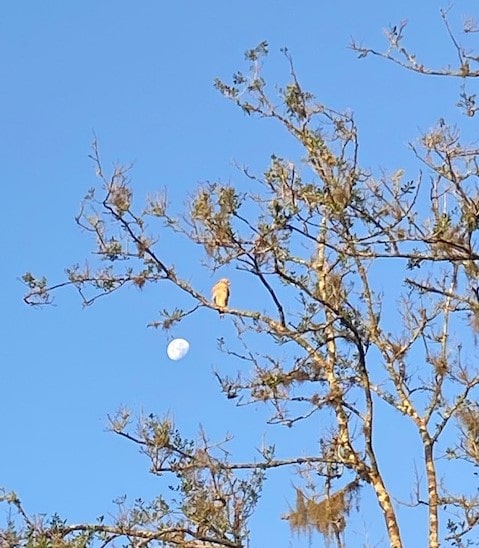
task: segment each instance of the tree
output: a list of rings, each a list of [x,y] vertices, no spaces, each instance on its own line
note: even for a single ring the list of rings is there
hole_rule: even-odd
[[[70,525],[57,516],[44,521],[29,517],[16,493],[4,493],[3,500],[17,510],[0,535],[7,546],[89,546],[100,540],[103,547],[120,538],[134,546],[219,546],[239,548],[248,544],[248,520],[256,508],[265,476],[272,468],[289,467],[304,480],[295,488],[296,504],[285,517],[294,532],[318,531],[331,545],[342,546],[350,512],[366,490],[373,494],[391,547],[404,546],[395,495],[384,480],[377,450],[376,415],[388,407],[416,430],[421,443],[424,479],[411,486],[411,507],[426,509],[429,546],[473,544],[479,519],[479,499],[474,488],[456,490],[457,470],[473,479],[479,460],[479,406],[476,400],[479,371],[475,364],[479,311],[477,231],[479,224],[479,148],[462,143],[459,130],[442,119],[410,148],[427,172],[409,180],[402,169],[377,177],[360,165],[359,134],[353,115],[326,107],[301,86],[288,51],[283,51],[290,70],[289,84],[279,90],[280,105],[269,95],[260,69],[269,49],[265,41],[246,53],[251,72],[234,74],[232,84],[216,81],[217,89],[249,115],[276,120],[301,144],[306,156],[303,164],[275,156],[262,176],[243,170],[252,187],[241,192],[229,184],[210,184],[199,188],[183,218],[170,215],[165,194],[150,198],[143,211],[134,210],[128,168],[119,166],[110,175],[104,170],[96,141],[91,155],[100,184],[84,198],[77,223],[94,238],[97,264],[68,268],[66,281],[53,285],[28,273],[22,278],[28,287],[26,303],[46,305],[59,287],[73,286],[87,306],[131,283],[139,288],[162,281],[190,297],[189,309],[166,310],[154,326],[166,329],[202,308],[222,315],[235,326],[243,351],[222,340],[224,352],[249,364],[251,375],[239,374],[233,378],[216,373],[223,393],[233,401],[263,403],[271,408],[271,422],[289,427],[321,417],[320,447],[315,454],[277,458],[273,446],[261,448],[261,460],[236,463],[223,445],[212,444],[205,432],[196,441],[183,438],[170,417],[141,416],[135,428],[130,411],[122,408],[110,418],[111,430],[140,446],[156,475],[171,473],[176,479],[177,500],[163,497],[127,508],[119,501],[120,510],[114,522]],[[260,311],[216,305],[207,293],[196,288],[157,251],[155,235],[148,232],[147,219],[154,217],[204,249],[210,269],[236,268],[261,287],[268,301]],[[352,44],[359,56],[378,55],[422,75],[460,77],[464,82],[479,75],[479,56],[466,50],[452,31],[445,11],[442,16],[460,64],[443,70],[427,69],[403,44],[404,23],[388,29],[386,53]],[[402,281],[392,297],[383,295],[377,272],[391,272]],[[462,87],[458,106],[472,117],[476,111],[475,96]],[[265,339],[273,343],[278,354],[261,352]],[[463,32],[470,33],[477,29],[467,20]],[[396,312],[384,308],[393,301],[399,302]],[[291,359],[284,360],[284,347]]]

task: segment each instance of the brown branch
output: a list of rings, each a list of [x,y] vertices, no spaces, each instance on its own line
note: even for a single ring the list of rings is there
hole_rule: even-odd
[[[343,462],[336,459],[332,459],[320,457],[296,457],[288,459],[273,459],[266,462],[225,463],[220,461],[215,460],[215,467],[222,470],[266,470],[288,466],[319,463],[326,464],[342,464]],[[184,471],[201,468],[208,468],[210,464],[197,463],[185,464],[187,465],[180,464],[173,466],[154,468],[153,472],[171,472]]]
[[[243,545],[224,538],[220,539],[213,537],[199,534],[191,529],[175,527],[166,529],[161,531],[153,531],[121,524],[117,525],[87,524],[73,524],[67,526],[55,527],[55,533],[60,533],[63,537],[74,532],[109,533],[120,537],[127,536],[137,539],[164,541],[170,542],[179,546],[188,546],[192,548],[196,546],[203,546],[203,544],[195,544],[196,540],[200,543],[209,543],[215,546],[223,546],[229,548],[242,548]],[[193,540],[179,540],[179,535],[189,535]],[[175,541],[175,534],[177,539]]]

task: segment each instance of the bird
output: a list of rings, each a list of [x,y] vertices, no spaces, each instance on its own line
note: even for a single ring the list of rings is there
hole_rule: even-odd
[[[215,305],[224,309],[228,304],[230,293],[230,281],[226,278],[222,278],[213,286],[212,291],[212,299]]]

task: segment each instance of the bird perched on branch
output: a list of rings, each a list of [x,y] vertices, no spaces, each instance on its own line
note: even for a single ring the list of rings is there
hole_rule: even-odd
[[[212,288],[212,299],[215,304],[219,307],[223,308],[227,306],[230,294],[230,282],[227,278],[223,278],[218,281]]]

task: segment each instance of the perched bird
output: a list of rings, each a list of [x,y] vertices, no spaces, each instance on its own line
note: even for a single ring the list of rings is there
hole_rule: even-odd
[[[214,303],[218,306],[223,308],[227,306],[230,294],[230,282],[227,278],[223,278],[218,281],[212,288],[212,299]]]

